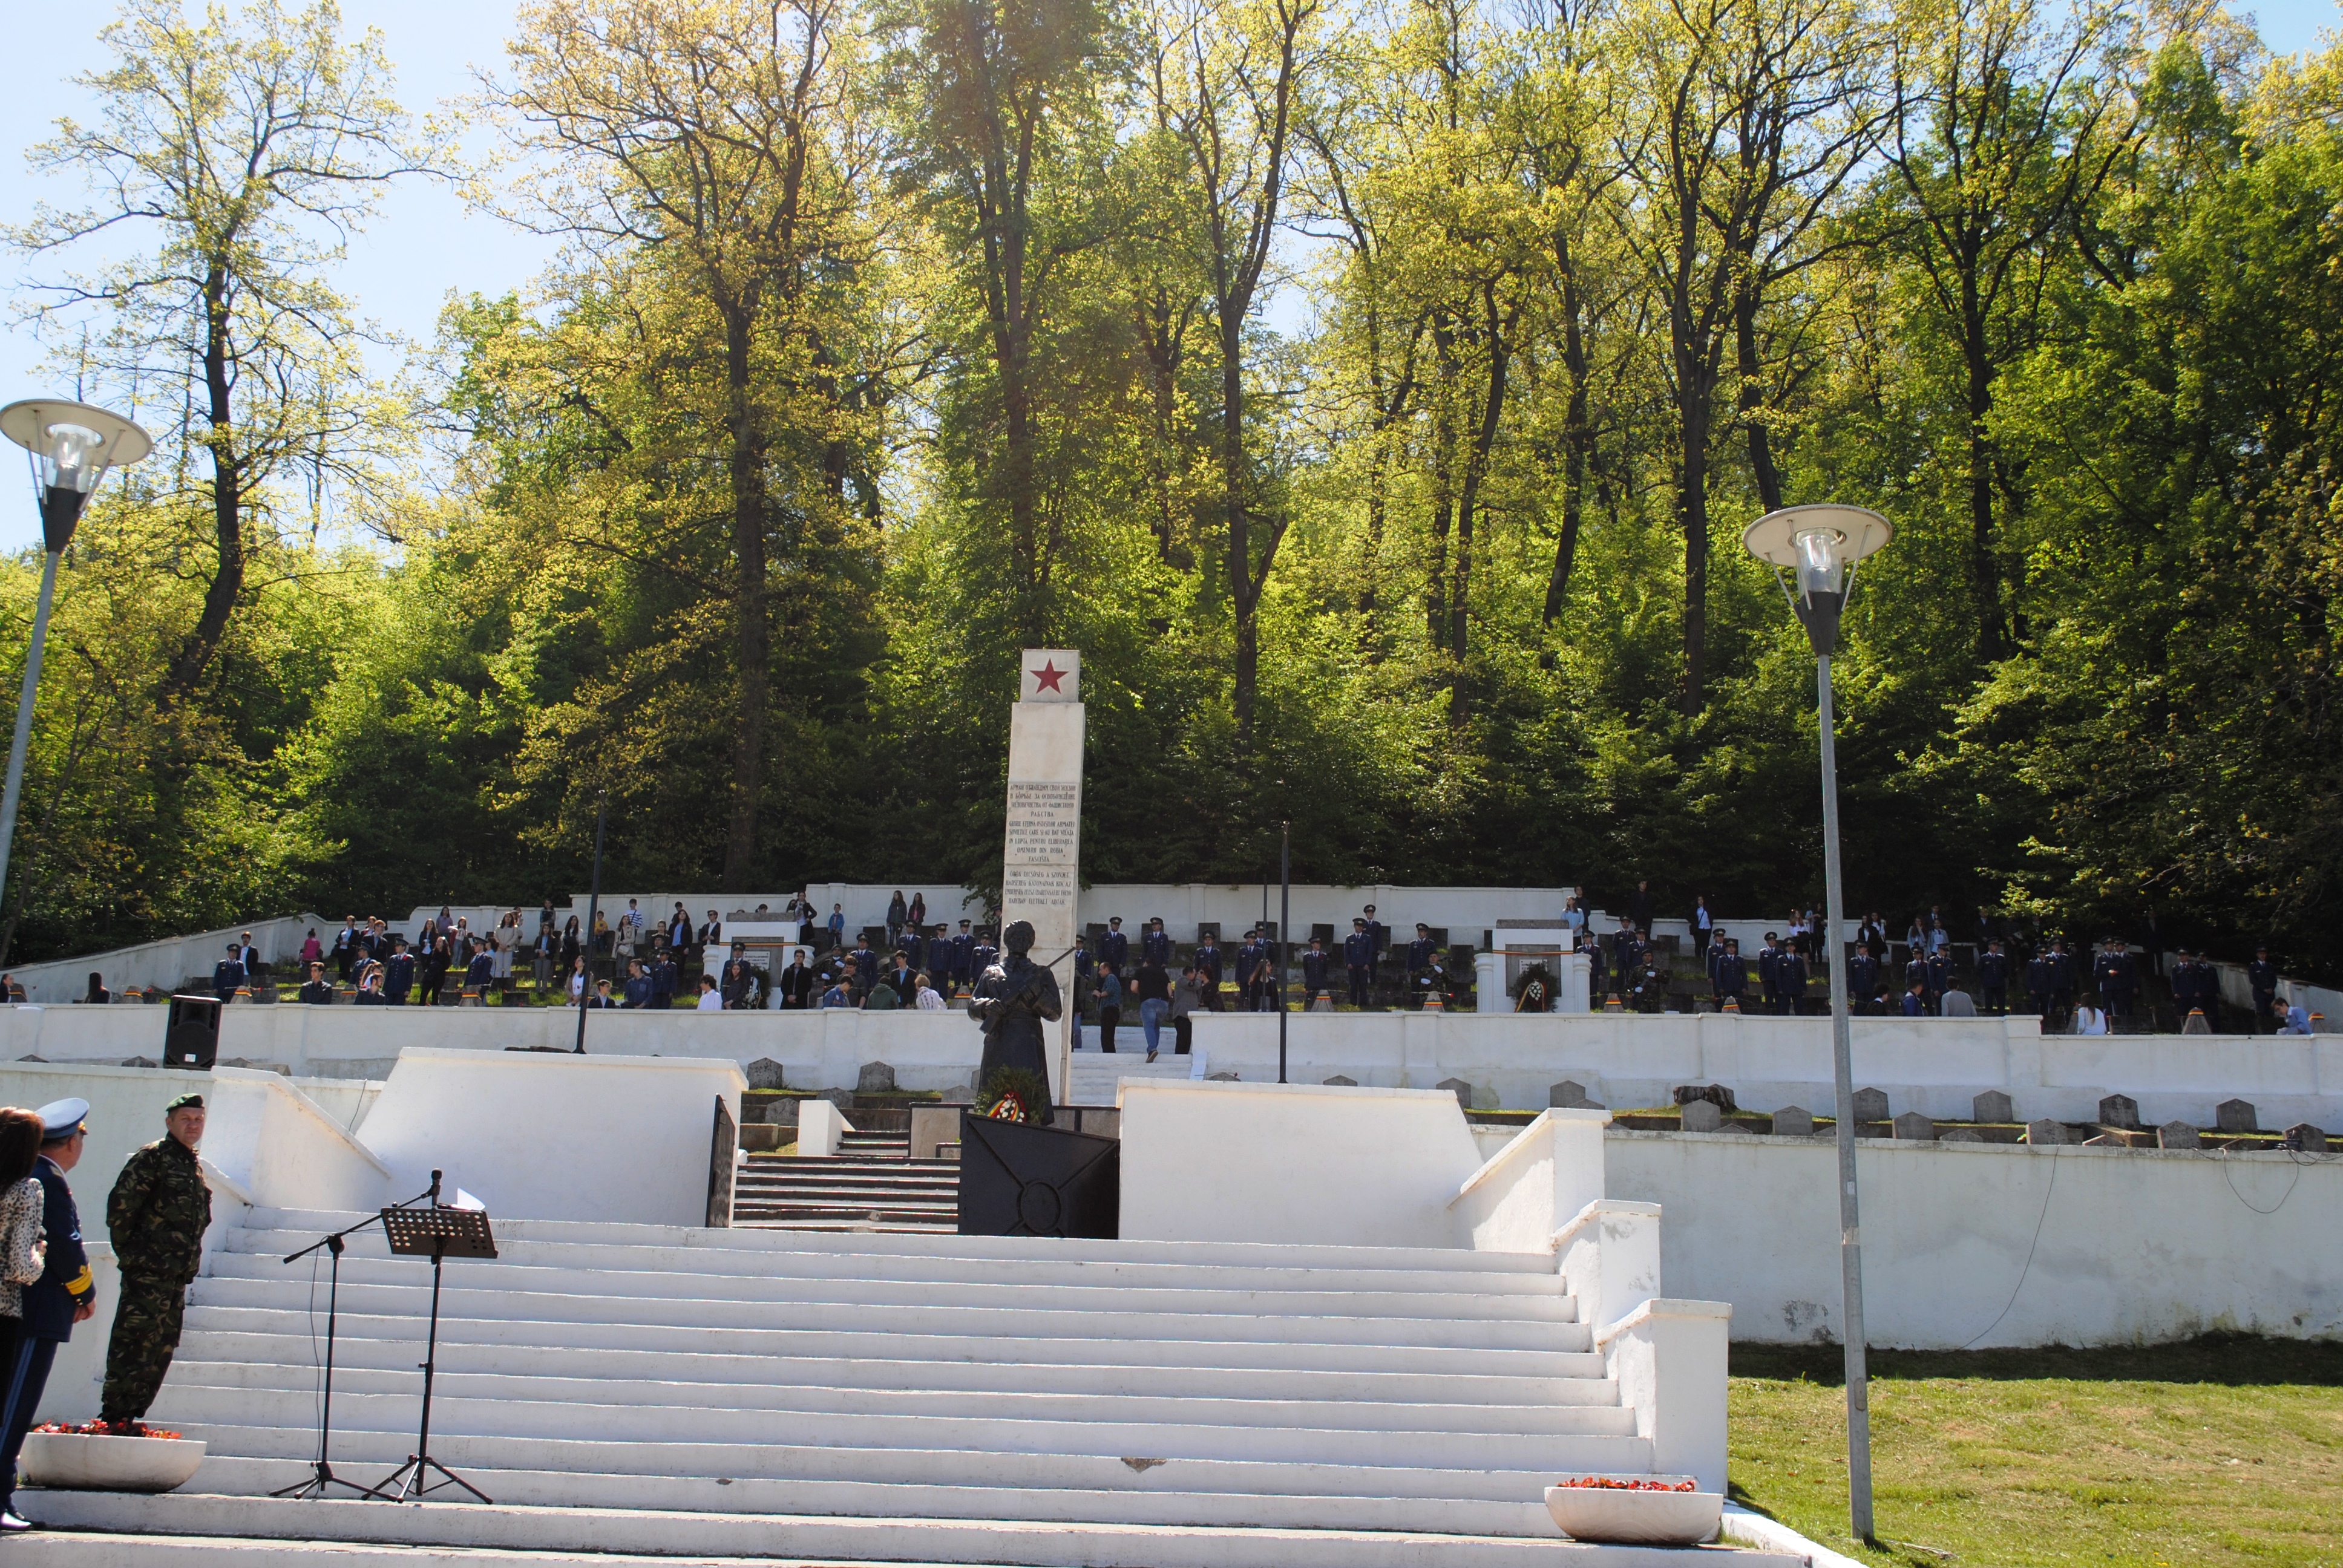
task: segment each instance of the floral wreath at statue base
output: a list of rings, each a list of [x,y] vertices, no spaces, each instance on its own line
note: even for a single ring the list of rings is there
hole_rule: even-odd
[[[989,1075],[978,1093],[975,1109],[979,1117],[1038,1124],[1041,1119],[1041,1108],[1047,1101],[1047,1084],[1039,1075],[1022,1068],[1001,1067]]]

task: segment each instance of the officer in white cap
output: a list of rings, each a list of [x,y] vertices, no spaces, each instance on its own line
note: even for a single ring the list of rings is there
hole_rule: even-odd
[[[44,1219],[47,1242],[45,1269],[38,1281],[22,1291],[22,1332],[15,1355],[6,1368],[5,1402],[0,1402],[0,1532],[32,1528],[13,1508],[19,1451],[36,1412],[58,1345],[69,1340],[74,1325],[90,1318],[96,1311],[96,1293],[73,1196],[65,1178],[82,1155],[89,1102],[73,1097],[43,1106],[36,1111],[44,1125],[44,1143],[33,1173],[44,1188]]]

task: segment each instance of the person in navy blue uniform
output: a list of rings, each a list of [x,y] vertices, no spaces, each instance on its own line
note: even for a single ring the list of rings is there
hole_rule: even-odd
[[[2257,947],[2255,959],[2247,967],[2247,979],[2252,997],[2253,1022],[2248,1026],[2259,1033],[2264,1022],[2272,1018],[2279,976],[2267,946]]]
[[[1940,948],[1928,955],[1926,964],[1926,996],[1931,1016],[1941,1014],[1943,999],[1953,987],[1953,967],[1949,948]]]
[[[1141,958],[1143,962],[1152,962],[1169,970],[1172,955],[1172,946],[1161,917],[1151,917],[1141,937]]]
[[[1127,963],[1129,952],[1129,939],[1122,931],[1121,917],[1110,917],[1108,932],[1102,937],[1100,947],[1099,959],[1101,967],[1121,975]]]
[[[1410,986],[1413,990],[1416,976],[1429,966],[1437,950],[1437,943],[1433,940],[1427,923],[1418,921],[1415,926],[1415,935],[1407,950],[1406,965]]]
[[[46,1238],[45,1267],[38,1282],[23,1289],[20,1339],[6,1371],[7,1389],[0,1406],[0,1530],[23,1531],[31,1526],[15,1512],[13,1498],[22,1445],[36,1412],[58,1346],[69,1341],[74,1326],[94,1316],[96,1294],[79,1227],[77,1211],[65,1175],[77,1163],[83,1151],[88,1101],[77,1098],[56,1101],[40,1108],[44,1142],[33,1173],[44,1189],[44,1223]]]
[[[950,995],[952,985],[952,969],[955,954],[948,923],[940,922],[934,926],[924,948],[924,965],[933,985],[946,996]]]
[[[1880,982],[1880,965],[1867,942],[1858,940],[1854,957],[1849,960],[1848,978],[1851,1010],[1857,1013],[1870,1013],[1872,1000],[1877,994]]]
[[[1720,1009],[1729,1000],[1738,1008],[1748,989],[1747,961],[1742,957],[1736,940],[1727,939],[1712,970],[1713,986]]]
[[[405,939],[394,940],[391,957],[385,965],[384,992],[388,1005],[404,1006],[415,981],[417,961],[407,950]]]
[[[998,960],[999,950],[997,944],[987,936],[980,934],[973,940],[970,948],[970,969],[967,975],[959,977],[965,980],[972,976],[980,976]]]
[[[867,997],[878,978],[880,962],[878,954],[870,946],[867,933],[859,936],[850,959],[859,994]]]
[[[1344,939],[1343,954],[1348,977],[1351,1005],[1363,1010],[1369,1006],[1375,952],[1373,940],[1367,920],[1363,916],[1353,919],[1352,933]],[[1415,970],[1411,966],[1411,984],[1415,980]]]
[[[246,984],[247,971],[239,956],[238,944],[231,943],[226,948],[227,956],[216,965],[213,981],[215,992],[219,1001],[225,1004],[232,1000],[236,991]]]
[[[1777,932],[1767,931],[1756,960],[1756,968],[1763,1010],[1768,1014],[1778,1013],[1781,994],[1779,978],[1779,964],[1783,954],[1778,943]]]
[[[1777,1011],[1785,1016],[1795,1014],[1807,990],[1809,970],[1806,958],[1794,948],[1785,947],[1778,952],[1775,969],[1778,1004]]]
[[[1917,1017],[1927,1016],[1930,1010],[1925,994],[1926,985],[1925,980],[1916,980],[1911,982],[1900,1004],[1902,1015],[1906,1017]]]
[[[1309,948],[1302,957],[1302,1008],[1306,1012],[1321,995],[1330,995],[1331,956],[1324,951],[1322,940],[1313,935],[1311,939]]]
[[[1369,937],[1373,945],[1373,957],[1370,961],[1371,969],[1380,963],[1390,944],[1389,929],[1378,920],[1375,905],[1363,905],[1363,914]]]
[[[675,950],[671,946],[659,952],[653,961],[649,972],[651,990],[650,1006],[656,1010],[672,1010],[680,981],[679,969],[674,958]]]
[[[1193,956],[1193,965],[1200,981],[1205,1010],[1219,1012],[1222,1008],[1220,987],[1223,966],[1223,957],[1212,937],[1207,934],[1202,936]]]
[[[2053,939],[2046,960],[2046,970],[2050,999],[2047,1028],[2062,1029],[2071,1017],[2076,997],[2076,967],[2072,956],[2066,951],[2062,939]]]
[[[1716,989],[1716,977],[1717,970],[1726,952],[1726,940],[1723,933],[1712,925],[1708,930],[1708,940],[1704,953],[1704,970],[1711,980],[1713,996],[1721,1005],[1722,994]]]
[[[2006,1015],[2010,962],[1998,938],[1987,942],[1986,951],[1978,960],[1978,977],[1985,1011],[1991,1016]]]
[[[484,943],[474,954],[467,968],[465,983],[466,989],[484,996],[493,982],[494,954],[491,949]]]
[[[959,921],[959,930],[951,939],[951,957],[950,971],[954,990],[965,989],[971,985],[975,971],[973,955],[977,939],[971,933],[970,920],[963,919]]]

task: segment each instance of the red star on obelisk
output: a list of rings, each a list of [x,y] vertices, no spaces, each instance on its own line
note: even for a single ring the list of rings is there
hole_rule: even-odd
[[[1037,681],[1037,690],[1060,691],[1061,679],[1071,671],[1057,669],[1051,658],[1041,667],[1030,672]]]

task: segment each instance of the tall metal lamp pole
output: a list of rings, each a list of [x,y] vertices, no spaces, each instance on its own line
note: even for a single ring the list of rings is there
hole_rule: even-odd
[[[586,964],[583,986],[579,998],[574,1053],[583,1054],[587,1005],[595,996],[596,930],[598,915],[598,893],[603,855],[608,790],[598,790],[595,852],[589,888],[589,906],[583,946]]]
[[[1831,504],[1785,508],[1762,518],[1745,531],[1744,545],[1762,561],[1795,575],[1796,591],[1782,585],[1817,658],[1819,728],[1827,911],[1825,947],[1831,978],[1835,1100],[1835,1137],[1839,1193],[1851,1530],[1856,1539],[1875,1539],[1857,1188],[1850,1011],[1845,958],[1840,949],[1845,922],[1835,762],[1832,666],[1842,611],[1858,563],[1891,541],[1894,528],[1885,518],[1866,509]]]
[[[0,407],[0,434],[27,450],[43,524],[45,559],[0,809],[0,895],[4,895],[48,622],[60,562],[88,501],[108,467],[141,461],[153,449],[150,437],[135,423],[102,408],[65,399],[29,399]]]

